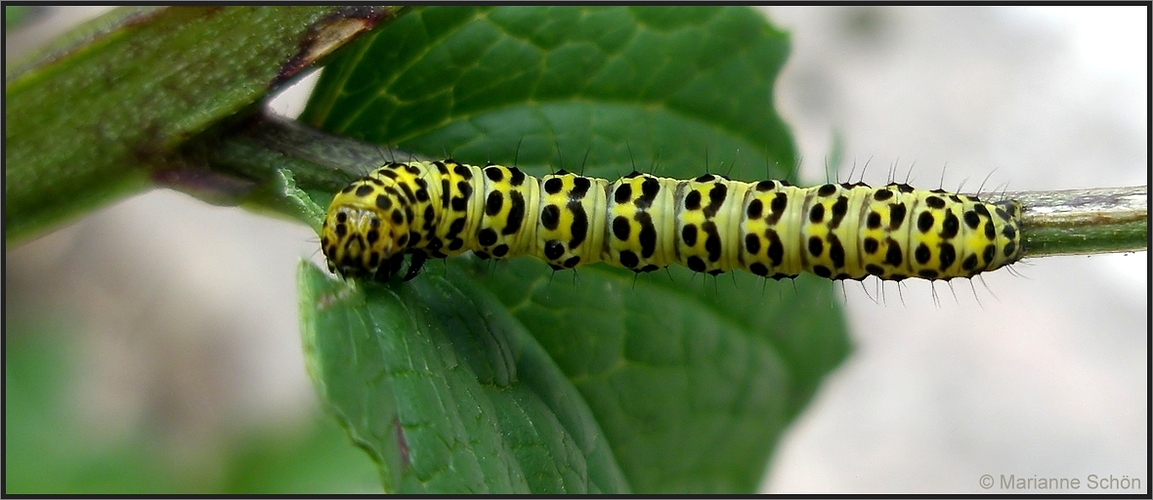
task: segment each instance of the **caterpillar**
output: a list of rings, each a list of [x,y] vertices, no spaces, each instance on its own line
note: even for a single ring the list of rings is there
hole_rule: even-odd
[[[332,198],[321,229],[321,245],[330,271],[346,278],[368,277],[383,282],[398,274],[407,254],[412,255],[404,280],[415,278],[428,258],[444,258],[469,251],[483,259],[533,255],[558,271],[600,261],[639,272],[653,272],[676,262],[700,273],[717,274],[739,268],[772,279],[796,278],[802,270],[833,280],[862,279],[870,275],[890,281],[914,277],[938,281],[972,276],[1010,264],[1020,259],[1019,202],[1009,200],[989,204],[969,195],[915,189],[901,182],[873,188],[863,183],[831,183],[804,189],[776,179],[742,183],[714,173],[683,181],[634,171],[613,182],[560,171],[536,179],[515,167],[491,164],[481,167],[449,161],[390,162],[348,185]]]

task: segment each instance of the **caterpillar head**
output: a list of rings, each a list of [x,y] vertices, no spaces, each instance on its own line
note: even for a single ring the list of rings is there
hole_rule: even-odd
[[[404,206],[400,201],[402,195],[394,189],[387,189],[376,179],[367,180],[363,179],[346,188],[334,197],[328,209],[321,231],[321,245],[330,271],[347,278],[374,275],[381,266],[394,256],[403,253],[408,242],[410,217],[406,217]]]

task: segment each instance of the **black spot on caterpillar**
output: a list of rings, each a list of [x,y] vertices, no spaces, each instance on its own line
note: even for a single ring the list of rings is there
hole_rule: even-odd
[[[444,258],[470,251],[484,260],[530,255],[546,261],[555,271],[600,261],[639,272],[651,272],[675,263],[711,276],[739,268],[772,279],[794,278],[803,270],[831,280],[862,279],[870,275],[895,281],[911,277],[938,280],[966,277],[1012,264],[1020,258],[1019,203],[1011,200],[987,204],[976,197],[936,190],[927,191],[896,183],[879,187],[844,183],[802,188],[780,181],[740,182],[710,173],[687,181],[634,172],[612,182],[561,171],[537,179],[515,168],[498,165],[475,166],[448,161],[391,162],[351,183],[332,199],[321,230],[321,245],[330,270],[347,278],[364,277],[386,281],[401,270],[406,254],[413,256],[404,280],[416,277],[427,258]]]

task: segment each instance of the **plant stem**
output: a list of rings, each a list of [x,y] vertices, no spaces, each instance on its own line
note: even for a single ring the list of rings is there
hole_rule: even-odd
[[[171,153],[185,141],[213,125],[256,110],[260,100],[345,43],[396,14],[396,8],[298,7],[235,7],[213,6],[118,9],[88,24],[6,71],[5,188],[5,241],[18,242],[121,197],[151,188],[155,171],[170,167]]]
[[[197,153],[204,155],[210,167],[215,170],[237,174],[257,181],[271,179],[277,170],[287,170],[292,172],[299,187],[335,193],[354,179],[371,171],[398,154],[392,150],[360,141],[328,134],[311,128],[292,120],[272,115],[256,116],[236,130],[221,134],[216,138],[191,146]],[[400,158],[409,159],[412,155],[404,154]]]
[[[330,135],[283,118],[264,116],[252,121],[237,133],[226,134],[219,144],[204,148],[208,153],[208,162],[214,169],[237,173],[253,179],[270,179],[278,169],[292,171],[298,187],[307,191],[336,192],[352,180],[395,158],[410,159],[414,156],[359,141]],[[1022,226],[1024,257],[1139,251],[1148,248],[1148,186],[1135,187],[1005,193],[1002,198],[1019,200],[1023,205]]]
[[[1021,231],[1023,240],[1023,257],[1140,251],[1148,249],[1148,186],[1006,193],[1003,197],[1021,202],[1023,207]]]

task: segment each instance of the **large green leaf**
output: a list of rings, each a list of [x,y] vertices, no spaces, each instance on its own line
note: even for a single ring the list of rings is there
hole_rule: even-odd
[[[300,267],[305,348],[311,362],[309,369],[358,444],[382,465],[383,482],[388,491],[439,492],[599,493],[624,491],[628,487],[589,409],[546,353],[493,297],[464,276],[430,277],[393,290],[371,283],[361,288],[332,280],[307,263]]]
[[[713,278],[679,269],[639,276],[601,264],[556,274],[529,257],[492,264],[459,257],[442,266],[432,262],[421,277],[405,284],[351,286],[327,282],[312,271],[301,279],[307,337],[318,346],[311,354],[313,372],[352,436],[378,460],[389,491],[581,491],[585,484],[609,491],[745,492],[754,490],[782,431],[810,399],[820,381],[849,351],[842,318],[826,283],[811,279],[769,284],[747,273]],[[795,160],[791,137],[772,106],[772,85],[787,53],[788,39],[750,8],[433,7],[416,9],[359,43],[327,68],[302,119],[327,130],[430,156],[452,155],[457,161],[513,163],[538,176],[562,166],[610,179],[638,168],[671,177],[692,177],[709,170],[745,180],[785,175]],[[545,451],[529,460],[508,451],[526,439],[581,442],[577,437],[608,442],[611,458],[579,448],[584,457]],[[584,483],[569,481],[565,473],[576,463],[584,464]],[[565,409],[550,404],[560,393],[583,400]],[[428,436],[399,443],[397,425],[404,435],[419,430]],[[536,481],[516,480],[515,470],[539,473]],[[605,480],[619,467],[629,484]],[[471,455],[453,449],[457,445],[482,450]],[[419,452],[436,464],[416,466]],[[428,416],[429,420],[392,418],[408,414]],[[520,394],[517,405],[507,399],[506,393]],[[585,422],[585,404],[596,423]],[[537,342],[551,361],[540,359]],[[551,376],[555,363],[564,378]]]

